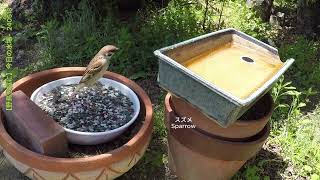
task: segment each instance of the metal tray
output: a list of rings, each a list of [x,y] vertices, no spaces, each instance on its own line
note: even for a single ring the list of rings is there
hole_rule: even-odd
[[[245,112],[260,98],[265,94],[294,61],[294,59],[287,60],[277,71],[252,93],[245,98],[240,98],[223,89],[203,78],[186,67],[181,64],[185,62],[212,49],[233,41],[239,42],[247,47],[252,48],[256,51],[270,54],[275,57],[279,57],[277,49],[274,48],[252,37],[234,29],[230,28],[203,35],[183,42],[154,51],[155,56],[157,56],[159,60],[159,66],[158,81],[160,86],[166,90],[177,96],[185,99],[200,110],[218,124],[223,127],[227,127],[240,117]]]

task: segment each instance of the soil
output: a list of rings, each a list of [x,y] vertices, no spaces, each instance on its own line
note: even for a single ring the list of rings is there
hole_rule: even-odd
[[[267,142],[256,156],[247,161],[246,163],[239,171],[242,175],[245,174],[244,172],[248,166],[253,165],[257,167],[258,169],[257,174],[262,180],[263,178],[264,177],[269,177],[269,179],[287,179],[306,180],[307,178],[297,175],[298,174],[296,170],[292,164],[286,160],[281,156],[281,147],[275,144],[271,144]],[[238,177],[233,179],[246,179],[246,177],[242,177],[243,176]]]
[[[160,96],[161,95],[163,90],[160,88],[157,82],[157,77],[156,75],[152,75],[146,79],[140,79],[135,82],[144,89],[150,98],[153,105],[161,104],[160,103],[160,101],[163,101],[164,99],[165,98],[161,99]]]

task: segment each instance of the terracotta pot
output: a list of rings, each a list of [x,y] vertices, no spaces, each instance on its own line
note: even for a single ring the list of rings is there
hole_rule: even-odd
[[[40,179],[44,180],[53,179],[81,179],[85,180],[104,179],[113,179],[121,175],[126,172],[134,166],[144,153],[150,141],[152,132],[152,116],[153,112],[151,102],[149,98],[142,88],[132,81],[120,75],[110,72],[106,72],[104,76],[105,77],[121,82],[131,88],[139,97],[141,104],[141,114],[144,118],[144,122],[141,128],[134,137],[122,146],[107,153],[89,157],[77,158],[58,158],[45,156],[31,151],[20,145],[8,134],[4,126],[5,118],[2,116],[0,123],[0,143],[7,158],[20,172],[32,179]],[[35,89],[47,82],[70,76],[82,75],[85,69],[86,68],[74,67],[68,67],[66,68],[58,68],[44,71],[30,75],[19,80],[13,86],[13,91],[23,90],[29,97]]]
[[[247,139],[246,141],[240,142],[228,141],[212,135],[204,134],[193,128],[183,128],[173,129],[171,125],[176,123],[176,118],[178,117],[172,109],[171,96],[169,93],[165,100],[165,122],[168,133],[168,141],[169,151],[171,155],[169,158],[169,167],[174,168],[173,170],[180,179],[187,180],[197,180],[208,179],[212,180],[217,179],[230,179],[241,167],[246,161],[252,157],[259,151],[269,135],[270,127],[268,123],[263,130],[256,135]]]
[[[177,115],[181,117],[192,117],[192,123],[196,125],[197,128],[214,135],[223,137],[227,138],[231,138],[240,140],[240,141],[244,139],[255,135],[263,129],[267,123],[272,114],[274,105],[271,95],[267,93],[250,108],[254,111],[250,116],[248,112],[245,114],[237,121],[226,128],[224,128],[217,124],[213,118],[207,116],[198,109],[191,104],[185,100],[176,96],[172,95],[172,101],[174,109]],[[242,119],[246,118],[246,120]]]
[[[168,159],[168,166],[170,170],[170,174],[176,174],[176,167],[173,160],[172,154],[170,150],[168,143],[167,145]]]
[[[171,170],[181,180],[227,180],[231,178],[243,165],[246,161],[245,160],[239,161],[226,161],[207,157],[195,152],[191,149],[188,148],[175,139],[172,135],[168,135],[168,143],[171,150],[172,156],[174,156],[174,161],[169,161],[169,167],[176,166],[176,171]],[[174,162],[174,165],[170,164]]]

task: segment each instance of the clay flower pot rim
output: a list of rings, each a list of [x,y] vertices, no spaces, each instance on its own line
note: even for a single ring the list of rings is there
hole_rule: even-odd
[[[171,96],[171,101],[173,110],[178,116],[183,117],[192,117],[192,121],[191,124],[195,125],[198,130],[205,134],[207,133],[218,136],[223,137],[222,139],[230,138],[236,141],[244,141],[245,139],[253,136],[260,132],[265,126],[269,120],[272,114],[273,108],[273,100],[269,92],[260,99],[246,113],[240,119],[246,119],[246,121],[237,121],[229,126],[227,127],[222,127],[218,124],[214,118],[211,118],[201,112],[201,110],[195,107],[184,99],[178,97],[174,95]]]
[[[261,119],[259,118],[257,119],[251,119],[247,120],[239,119],[234,122],[235,124],[242,125],[246,125],[250,123],[255,123],[260,121]],[[268,109],[267,111],[269,112],[264,116],[268,117],[272,114],[274,110],[274,105],[275,107],[274,103],[273,103],[272,103]],[[183,99],[187,102],[193,107],[199,110],[199,109],[185,99]],[[268,95],[267,99],[268,98],[273,102],[273,100],[271,95]],[[203,113],[206,117],[211,118],[211,117],[204,113]],[[182,98],[176,95],[173,95],[179,98]]]
[[[132,149],[142,143],[152,131],[152,116],[153,112],[151,100],[150,99],[142,88],[132,81],[121,75],[107,71],[104,76],[105,77],[120,81],[132,89],[139,97],[143,107],[145,108],[144,122],[140,130],[124,145],[107,153],[88,157],[74,158],[64,158],[50,157],[32,151],[18,144],[7,132],[4,126],[2,117],[0,117],[0,141],[2,148],[12,156],[20,161],[31,164],[35,167],[41,169],[49,169],[52,171],[63,171],[67,168],[73,171],[78,171],[94,169],[100,164],[107,164],[116,160],[114,159],[122,159],[123,153],[128,154],[132,154]],[[61,68],[55,68],[35,73],[27,76],[19,80],[13,84],[13,92],[19,90],[19,87],[27,84],[30,79],[39,79],[58,73],[62,73],[80,75],[85,71],[85,67],[63,67]],[[5,96],[5,92],[3,92],[0,97]],[[110,157],[116,157],[113,159]]]
[[[273,113],[275,105],[273,101],[273,99],[270,93],[267,97],[270,101],[271,102],[272,102],[268,109],[265,111],[269,112],[265,115],[263,116],[269,117],[270,115],[270,118],[272,113]],[[240,125],[245,125],[249,123],[252,123],[260,121],[260,118],[256,119],[252,119],[246,120],[239,119],[236,121],[234,122]]]
[[[233,141],[233,139],[232,138],[228,138],[222,139],[222,137],[207,133],[204,131],[196,128],[194,129],[186,129],[186,130],[191,132],[192,131],[196,134],[198,134],[204,137],[205,136],[213,139],[217,142],[227,144],[240,145],[244,145],[244,144],[248,145],[260,143],[265,141],[269,135],[270,134],[265,132],[269,132],[270,128],[269,122],[266,127],[259,133],[263,134],[263,136],[256,135],[251,138],[250,141]],[[169,113],[174,116],[177,116],[173,109],[172,110],[171,99],[171,95],[172,94],[168,93],[165,98],[165,106],[167,109],[168,113]]]

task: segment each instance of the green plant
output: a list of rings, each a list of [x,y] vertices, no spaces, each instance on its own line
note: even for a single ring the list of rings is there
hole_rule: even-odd
[[[254,37],[263,41],[267,41],[268,38],[274,39],[277,35],[277,29],[273,29],[271,25],[267,23],[265,23],[258,17],[257,17],[256,13],[246,6],[245,1],[227,1],[226,6],[225,10],[224,8],[224,13],[225,27],[232,27],[237,29]]]
[[[186,3],[182,0],[172,0],[166,8],[159,10],[153,10],[151,9],[146,11],[146,14],[141,13],[137,18],[136,26],[137,30],[132,33],[132,35],[135,41],[134,44],[137,47],[130,51],[126,51],[134,61],[135,69],[135,77],[145,76],[149,73],[156,72],[158,63],[156,59],[153,54],[153,51],[161,47],[171,45],[176,43],[196,36],[203,33],[203,29],[199,28],[199,23],[201,18],[197,15],[197,9],[196,5],[192,4]]]
[[[275,0],[274,2],[274,6],[279,7],[283,9],[288,9],[286,8],[292,9],[296,9],[297,7],[297,1],[295,0]]]
[[[166,132],[166,128],[164,122],[164,105],[163,106],[161,102],[161,105],[157,105],[154,109],[154,133],[159,137],[165,138],[167,134]],[[164,96],[165,95],[163,95],[159,97],[163,97],[161,100],[162,101],[164,100]]]
[[[320,172],[320,117],[320,108],[318,107],[314,112],[304,116],[299,116],[290,120],[291,121],[286,122],[286,126],[284,126],[278,130],[278,134],[272,141],[281,145],[283,153],[287,158],[291,160],[298,170],[301,175],[315,178],[319,176]]]
[[[261,179],[266,180],[270,180],[270,178],[271,177],[262,175],[264,168],[265,168],[263,163],[259,163],[255,164],[246,164],[243,171],[240,171],[231,179],[236,180],[240,180],[244,179],[249,180],[259,180]]]
[[[7,4],[3,3],[0,3],[0,32],[2,36],[1,37],[1,41],[2,39],[3,33],[7,31],[7,19],[13,19],[10,16],[10,10]]]
[[[9,78],[8,75],[14,79],[12,79],[13,81],[16,80],[16,77],[19,76],[21,70],[20,69],[15,67],[16,68],[13,68],[9,70],[5,69],[1,71],[0,76],[0,80],[1,80],[0,82],[2,87],[5,88],[7,87],[6,80],[7,82],[7,78]],[[10,74],[12,75],[9,75]]]
[[[318,147],[320,146],[320,128],[319,124],[320,116],[320,108],[317,108],[314,113],[303,116],[300,109],[305,106],[305,100],[310,94],[314,94],[311,88],[303,92],[299,92],[296,87],[293,87],[291,82],[285,82],[283,76],[271,91],[276,104],[274,113],[272,117],[273,130],[271,142],[280,145],[283,153],[287,159],[291,161],[298,168],[301,175],[315,178],[319,176],[320,158],[320,151]]]
[[[258,174],[259,168],[255,166],[253,166],[248,168],[244,171],[244,175],[245,179],[255,180],[259,180],[260,178]]]
[[[109,24],[104,24],[103,28],[99,27],[99,22],[97,17],[95,16],[93,8],[86,1],[82,1],[79,5],[78,9],[67,11],[62,23],[58,22],[56,19],[50,20],[43,26],[42,25],[42,30],[38,34],[40,46],[43,47],[42,50],[46,55],[44,56],[44,60],[49,62],[54,66],[86,65],[97,51],[106,44],[111,43],[114,38],[106,33],[111,31],[110,28],[107,32],[103,29],[107,29]]]
[[[139,50],[135,45],[135,40],[132,34],[133,33],[130,33],[128,29],[124,27],[122,27],[121,29],[120,27],[118,34],[115,35],[115,39],[116,45],[121,48],[120,49],[115,55],[112,60],[113,60],[113,64],[112,62],[111,65],[110,69],[116,72],[119,72],[126,75],[131,75],[137,72],[142,72],[141,68],[145,65],[141,63],[142,59],[141,61],[137,56],[137,52],[138,54]]]
[[[275,102],[275,106],[274,113],[272,118],[274,121],[274,125],[276,125],[277,121],[281,121],[287,119],[287,120],[296,117],[300,115],[301,113],[300,109],[305,106],[304,99],[300,99],[303,97],[301,97],[303,93],[298,91],[296,87],[292,86],[291,87],[291,82],[284,82],[284,77],[282,76],[276,84],[272,90],[272,95]]]
[[[310,87],[315,87],[320,80],[320,65],[319,60],[320,42],[309,40],[301,36],[297,36],[299,37],[294,38],[294,42],[289,44],[284,44],[280,47],[279,52],[281,59],[295,58],[295,62],[289,70],[290,75],[291,79],[295,84],[304,89],[308,89]]]
[[[157,62],[152,52],[160,47],[170,45],[196,36],[204,32],[199,28],[200,19],[196,13],[196,6],[192,4],[182,5],[183,0],[173,0],[166,8],[159,10],[148,10],[148,18],[144,14],[140,14],[132,25],[135,29],[129,29],[130,26],[120,23],[111,16],[98,18],[96,17],[92,6],[85,1],[81,1],[78,8],[67,11],[62,23],[55,19],[48,21],[42,28],[38,35],[39,42],[43,56],[42,60],[48,67],[78,65],[85,65],[100,48],[106,44],[114,44],[121,49],[114,57],[111,63],[110,70],[129,76],[132,80],[147,76],[157,70]]]

